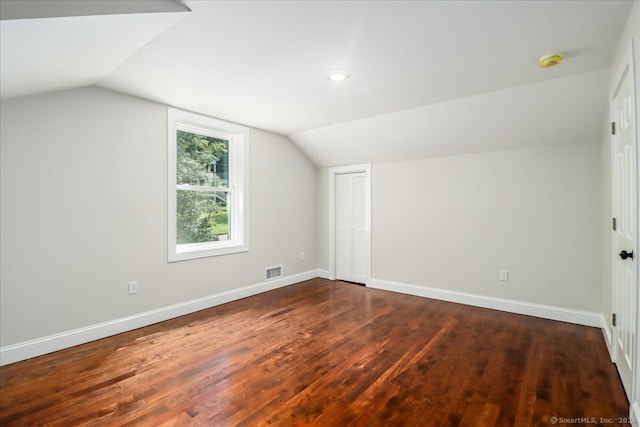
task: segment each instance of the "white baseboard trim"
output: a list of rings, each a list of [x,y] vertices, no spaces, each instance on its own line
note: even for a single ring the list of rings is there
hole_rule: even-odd
[[[631,423],[633,427],[640,427],[640,403],[637,398],[636,400],[631,407],[630,416],[632,423]],[[640,394],[640,390],[636,392]]]
[[[317,277],[323,278],[329,280],[334,280],[331,276],[331,274],[329,270],[319,269],[317,271],[316,269],[317,275]]]
[[[160,322],[226,303],[318,277],[323,271],[318,269],[309,271],[259,283],[160,308],[118,319],[19,343],[0,348],[0,366],[31,358],[128,331]]]
[[[373,288],[441,300],[525,315],[589,326],[603,328],[603,318],[601,314],[558,307],[505,299],[496,298],[434,288],[401,283],[377,279],[372,279],[368,285]]]
[[[610,358],[613,363],[613,342],[612,331],[609,325],[604,317],[604,315],[601,315],[602,329],[603,334],[607,348]]]

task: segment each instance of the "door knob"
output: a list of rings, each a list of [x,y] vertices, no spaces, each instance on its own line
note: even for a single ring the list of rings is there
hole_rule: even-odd
[[[619,255],[621,258],[621,259],[625,260],[625,259],[629,258],[633,259],[634,256],[633,251],[629,252],[622,250]]]

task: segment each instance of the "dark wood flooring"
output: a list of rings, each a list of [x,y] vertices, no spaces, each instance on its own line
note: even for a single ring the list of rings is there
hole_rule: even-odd
[[[558,424],[582,417],[617,420],[628,415],[628,403],[599,329],[375,290],[344,283],[315,279],[133,331],[0,368],[0,426],[236,426],[547,426],[558,416]]]

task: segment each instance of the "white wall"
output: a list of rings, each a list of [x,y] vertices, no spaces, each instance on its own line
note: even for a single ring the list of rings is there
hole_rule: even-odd
[[[506,151],[375,165],[373,177],[373,278],[460,292],[594,312],[599,312],[600,282],[600,234],[596,230],[600,220],[599,146],[595,144],[573,144],[567,145]],[[499,282],[499,269],[509,271],[509,283]]]
[[[329,176],[328,169],[324,168],[318,168],[317,173],[317,205],[319,209],[317,227],[317,234],[318,238],[317,245],[317,260],[319,268],[327,271],[329,267],[329,238],[330,234],[329,229]]]
[[[167,107],[162,105],[96,88],[86,88],[4,101],[1,106],[1,289],[0,332],[1,346],[5,346],[118,318],[262,282],[265,267],[283,263],[285,276],[316,269],[316,169],[287,138],[255,129],[251,130],[250,165],[250,252],[167,264]],[[139,294],[131,296],[126,293],[128,280],[139,281]],[[299,251],[306,251],[306,261],[299,261]]]

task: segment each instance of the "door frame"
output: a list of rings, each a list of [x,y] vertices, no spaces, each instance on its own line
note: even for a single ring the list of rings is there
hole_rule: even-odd
[[[366,185],[365,192],[365,208],[366,214],[365,229],[367,237],[366,242],[367,252],[365,256],[367,260],[367,272],[365,285],[368,286],[371,280],[371,177],[371,164],[367,163],[329,168],[329,259],[329,280],[335,280],[336,276],[336,250],[335,246],[336,242],[335,230],[336,222],[336,207],[335,198],[336,176],[341,174],[364,173]]]
[[[633,101],[635,105],[635,131],[632,137],[635,151],[636,189],[635,217],[636,223],[634,249],[636,253],[640,251],[640,217],[640,186],[638,182],[640,175],[640,156],[638,140],[639,131],[638,126],[637,83],[635,79],[634,54],[634,41],[631,39],[619,64],[612,83],[609,100],[611,123],[615,122],[614,100],[622,82],[623,77],[627,75],[630,80]],[[640,321],[636,315],[635,324],[635,356],[632,362],[630,401],[630,417],[634,415],[634,405],[638,405],[640,391],[638,385],[640,381],[640,338],[638,334],[640,330]],[[616,265],[618,261],[617,246],[617,234],[611,230],[611,281],[612,302],[611,312],[616,314],[617,306]],[[616,171],[616,152],[615,137],[612,133],[610,146],[611,178],[615,177]],[[611,336],[611,343],[610,347],[612,362],[617,361],[617,338],[618,330],[613,326]],[[617,204],[617,191],[614,178],[611,182],[611,197],[612,217],[614,213],[613,210]],[[640,288],[636,292],[635,310],[636,314],[640,314]],[[637,255],[634,260],[635,276],[638,280],[640,271]]]

